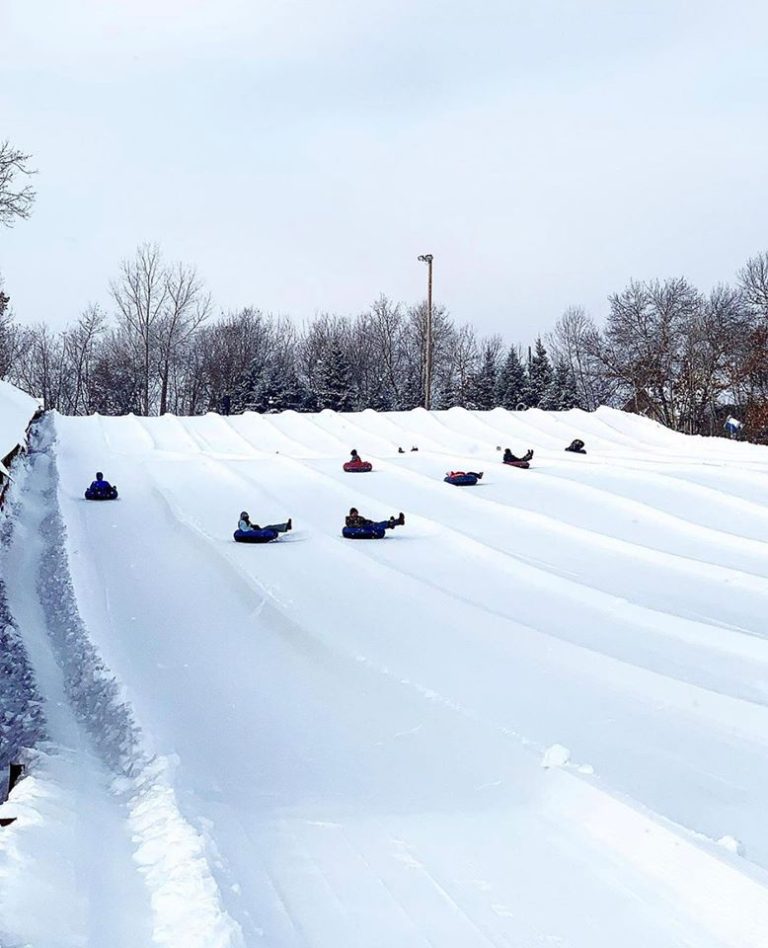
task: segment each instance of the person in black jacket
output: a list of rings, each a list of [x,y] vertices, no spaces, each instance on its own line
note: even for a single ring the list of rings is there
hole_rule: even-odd
[[[503,463],[516,462],[526,462],[531,460],[533,456],[533,450],[529,449],[524,456],[518,457],[513,454],[509,448],[506,448],[504,452],[503,459]]]
[[[563,450],[574,453],[586,454],[585,446],[583,441],[579,439],[574,439],[569,446],[568,446]]]
[[[352,507],[345,519],[345,526],[351,528],[358,528],[372,526],[382,527],[386,529],[392,529],[398,525],[405,525],[404,515],[401,511],[398,517],[391,516],[388,521],[376,522],[361,516],[357,508]]]

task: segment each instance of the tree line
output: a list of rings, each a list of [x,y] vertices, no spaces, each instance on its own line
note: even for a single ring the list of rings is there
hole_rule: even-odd
[[[271,316],[251,307],[217,315],[205,283],[192,265],[166,262],[158,245],[144,244],[122,264],[110,286],[111,311],[89,305],[74,323],[57,333],[44,324],[27,328],[15,322],[0,282],[0,376],[45,400],[46,406],[68,414],[198,414],[206,412],[356,410],[407,410],[423,404],[427,304],[404,305],[382,295],[356,317],[323,314],[299,327],[291,319]],[[442,305],[432,308],[432,407],[591,409],[606,405],[642,412],[674,429],[689,433],[720,434],[725,413],[733,412],[743,420],[747,437],[768,441],[768,252],[749,258],[732,285],[718,285],[707,295],[683,278],[632,282],[610,297],[602,326],[578,306],[569,309],[530,349],[504,343],[499,335],[479,336],[470,324],[457,324]],[[26,154],[0,143],[0,225],[28,217],[35,194],[25,179],[32,174]]]
[[[157,245],[142,245],[132,259],[123,262],[110,290],[114,306],[111,316],[93,305],[86,308],[74,325],[54,334],[46,324],[25,328],[13,321],[8,308],[0,318],[0,376],[45,399],[46,406],[70,414],[198,414],[206,412],[356,410],[406,410],[423,404],[427,304],[406,306],[382,296],[356,317],[321,315],[299,327],[287,317],[276,318],[249,307],[213,318],[211,297],[193,266],[166,262]],[[469,324],[457,325],[439,304],[432,311],[432,403],[435,408],[461,406],[485,410],[494,406],[568,408],[577,405],[575,380],[564,362],[552,362],[541,339],[528,359],[522,359],[517,346],[505,351],[500,336],[479,337]]]

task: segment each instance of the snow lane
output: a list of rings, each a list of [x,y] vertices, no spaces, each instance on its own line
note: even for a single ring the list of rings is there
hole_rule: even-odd
[[[732,912],[720,922],[702,901],[652,862],[634,859],[619,830],[612,845],[582,818],[612,792],[714,838],[729,832],[743,840],[748,859],[768,864],[768,841],[759,829],[766,774],[764,643],[723,629],[724,645],[715,640],[722,605],[712,594],[706,624],[664,614],[648,591],[667,575],[635,540],[632,503],[614,502],[619,537],[595,535],[588,522],[601,516],[598,491],[563,486],[583,500],[579,544],[546,511],[546,488],[557,501],[558,479],[526,497],[511,478],[489,491],[464,492],[427,481],[456,452],[497,461],[490,417],[473,428],[471,416],[438,420],[414,411],[400,439],[376,415],[215,419],[57,419],[63,492],[79,603],[143,725],[160,751],[178,759],[174,781],[184,813],[209,838],[219,887],[248,944],[283,946],[569,945],[573,948],[760,945],[763,891],[689,838],[673,842],[705,879],[734,884],[732,904],[750,904],[749,918]],[[648,511],[686,588],[668,592],[667,608],[708,593],[708,569],[733,574],[747,600],[733,615],[753,621],[763,596],[740,567],[763,565],[760,544],[724,552],[702,531],[711,566],[678,556],[697,529],[652,508]],[[405,509],[409,523],[382,544],[351,544],[338,537],[344,511],[356,502],[367,515],[384,516]],[[593,763],[601,780],[581,804],[572,784],[538,767],[537,754],[555,740],[568,744],[576,762]],[[262,521],[294,516],[296,529],[274,545],[243,549],[229,540],[242,506]],[[78,500],[92,456],[122,490],[118,504],[87,505]],[[362,479],[338,471],[351,445],[365,453],[365,424],[374,428],[370,443],[391,459]],[[635,577],[631,592],[652,609],[620,603],[618,569],[595,590],[589,573],[609,569],[618,549]],[[395,454],[428,433],[437,453]],[[527,565],[515,552],[520,535],[534,549]],[[620,820],[628,834],[637,817],[619,802]],[[623,435],[616,441],[625,457],[637,440]],[[582,469],[553,456],[553,468]],[[764,879],[746,860],[736,860],[749,874]],[[653,843],[663,852],[665,828]]]
[[[208,869],[201,837],[179,815],[175,792],[169,781],[169,760],[158,757],[151,759],[130,707],[120,695],[84,624],[73,595],[57,502],[58,475],[51,451],[51,419],[45,420],[35,430],[22,509],[32,511],[28,520],[18,515],[23,557],[38,557],[26,570],[39,578],[12,607],[18,609],[33,645],[33,665],[53,709],[53,724],[62,719],[72,732],[67,743],[69,768],[47,766],[46,774],[55,774],[57,784],[50,795],[62,802],[49,816],[55,822],[66,822],[70,811],[74,819],[71,864],[77,881],[77,896],[83,904],[85,933],[72,934],[72,941],[61,942],[54,922],[53,935],[39,936],[35,945],[116,944],[130,946],[149,944],[180,948],[238,948],[242,943],[238,929],[221,909],[218,892]],[[20,920],[19,929],[27,936],[27,920]],[[35,863],[34,841],[27,859]]]
[[[11,832],[19,835],[18,867],[2,899],[3,926],[35,938],[35,946],[46,948],[50,921],[54,921],[64,944],[104,944],[134,948],[150,944],[149,903],[132,858],[127,812],[112,789],[113,775],[99,758],[68,697],[66,682],[50,639],[51,633],[37,590],[46,580],[42,561],[44,548],[40,523],[51,514],[46,492],[49,476],[47,455],[32,455],[23,477],[22,500],[17,514],[12,545],[2,559],[10,609],[21,633],[44,700],[48,735],[51,740],[33,791],[40,794],[59,835],[58,846],[64,848],[68,858],[54,848],[48,854],[27,822],[20,820]],[[33,865],[25,865],[24,850],[31,851]],[[36,921],[29,930],[27,920],[29,912]],[[37,884],[26,888],[30,873]]]

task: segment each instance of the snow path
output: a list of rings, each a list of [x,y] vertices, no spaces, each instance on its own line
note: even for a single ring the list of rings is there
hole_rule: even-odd
[[[181,936],[200,889],[177,873],[187,854],[206,875],[207,925],[223,919],[223,939],[270,947],[563,946],[570,948],[758,948],[768,927],[768,828],[762,816],[768,776],[768,648],[764,624],[768,567],[765,449],[681,437],[620,413],[452,412],[351,415],[55,419],[55,450],[69,570],[88,641],[120,683],[120,698],[139,727],[136,740],[157,769],[143,785],[159,784],[161,801],[134,795],[130,779],[117,798],[141,802],[104,820],[146,834],[137,852],[124,851],[120,866],[142,857],[149,894],[135,888],[136,929],[159,944],[212,946],[231,942]],[[343,514],[353,502],[371,517],[406,511],[407,524],[379,543],[352,544],[338,536]],[[262,522],[293,516],[296,530],[267,547],[241,547],[230,542],[237,514],[243,507]],[[119,485],[118,503],[85,504],[81,492],[97,467]],[[446,468],[463,467],[487,472],[477,489],[456,489],[440,482]],[[537,449],[531,472],[503,469],[495,448]],[[376,462],[372,475],[344,475],[339,468],[352,445]],[[569,748],[572,762],[553,770],[539,766],[545,750],[556,742]],[[562,454],[562,445],[583,436],[591,453],[583,459]],[[741,856],[713,844],[724,835],[739,839]],[[88,790],[118,809],[112,787]],[[157,847],[179,858],[164,865]]]
[[[57,856],[52,865],[47,857],[52,847],[44,847],[32,867],[17,865],[13,872],[13,853],[3,888],[0,915],[3,919],[30,918],[33,924],[24,933],[37,946],[46,946],[45,933],[51,927],[59,932],[60,944],[108,944],[128,947],[149,944],[149,932],[142,924],[147,917],[149,904],[132,860],[128,825],[110,786],[113,776],[94,753],[93,747],[66,696],[66,685],[50,641],[45,613],[37,592],[42,574],[43,542],[40,523],[49,512],[42,490],[47,479],[44,455],[31,458],[25,485],[24,500],[15,525],[12,543],[4,556],[3,571],[8,591],[8,604],[23,639],[45,701],[44,708],[49,745],[40,766],[34,767],[33,787],[21,783],[22,797],[41,795],[45,800],[49,820],[57,826]],[[16,846],[39,846],[40,826],[28,827],[23,817],[13,831],[22,835]],[[29,887],[29,873],[34,873],[38,885]],[[60,787],[67,787],[67,796],[60,795]]]
[[[32,760],[32,775],[21,783],[3,813],[19,817],[13,827],[3,831],[0,866],[4,884],[0,898],[0,929],[5,940],[18,937],[38,948],[84,945],[136,948],[152,945],[204,948],[242,945],[236,926],[222,913],[206,863],[200,836],[180,818],[167,774],[169,761],[148,756],[131,714],[87,636],[74,601],[61,541],[62,527],[57,508],[55,465],[51,453],[46,423],[38,427],[33,449],[19,476],[11,545],[2,552],[9,610],[22,637],[44,704],[48,740]]]

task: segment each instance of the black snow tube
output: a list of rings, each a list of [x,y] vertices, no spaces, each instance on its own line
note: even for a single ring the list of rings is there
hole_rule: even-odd
[[[279,535],[276,530],[256,530],[242,531],[238,529],[234,532],[233,537],[236,542],[247,543],[266,543],[277,539]]]
[[[477,476],[473,474],[464,473],[451,476],[452,475],[447,475],[444,479],[445,482],[456,486],[473,486],[477,484],[478,480]]]
[[[343,527],[342,534],[345,538],[352,539],[380,539],[385,537],[386,528],[378,524],[373,524],[369,526],[355,527]]]
[[[86,500],[94,500],[98,501],[103,500],[116,500],[118,496],[117,488],[113,486],[107,490],[98,491],[87,488],[84,495]]]

